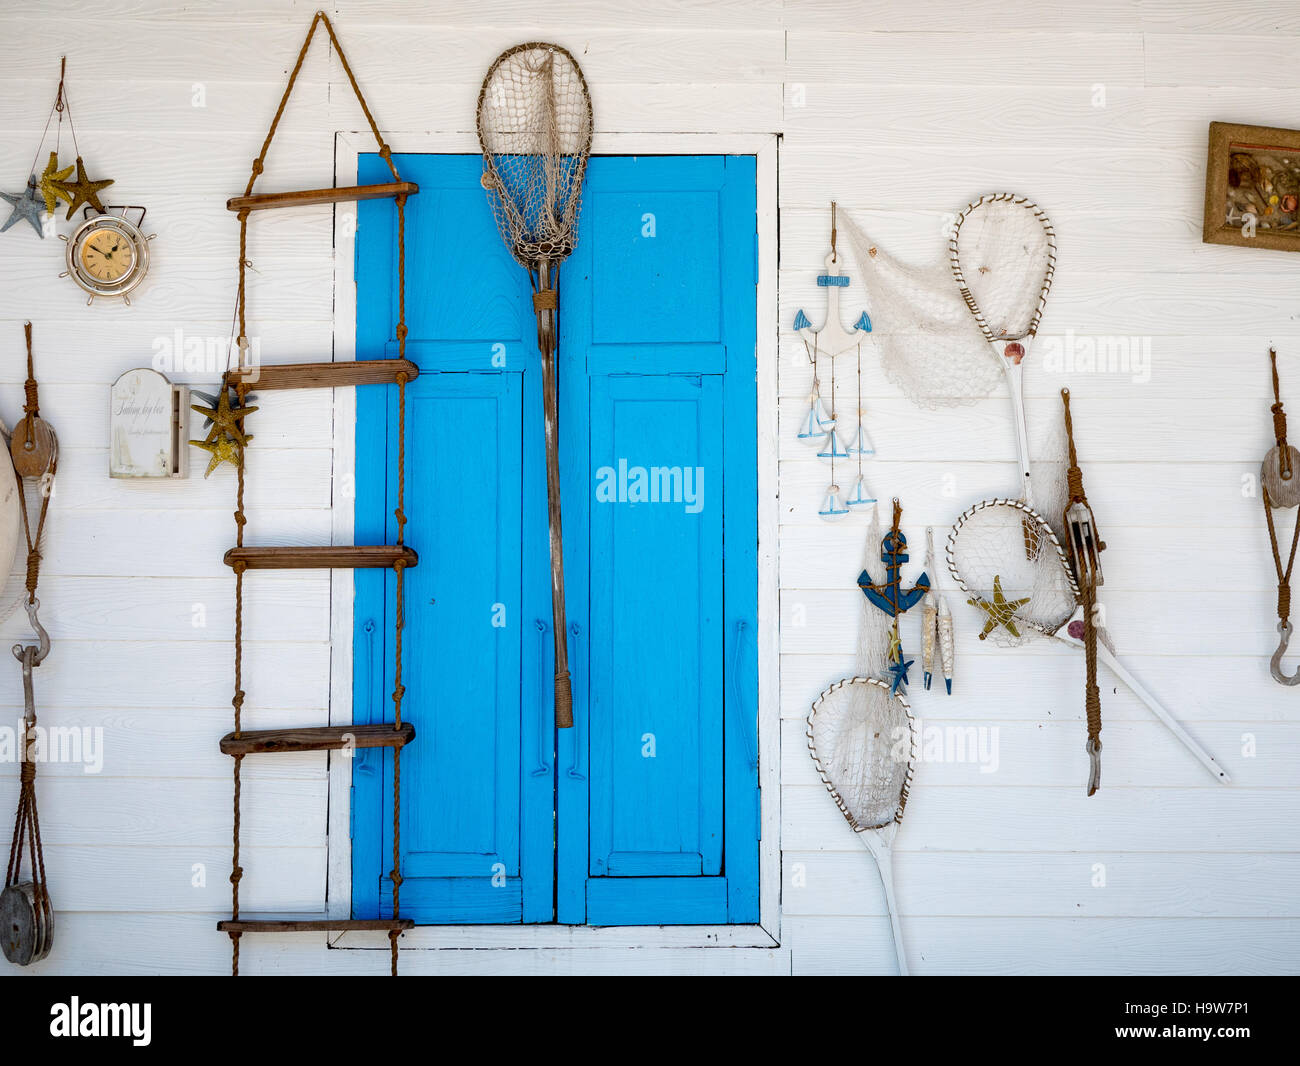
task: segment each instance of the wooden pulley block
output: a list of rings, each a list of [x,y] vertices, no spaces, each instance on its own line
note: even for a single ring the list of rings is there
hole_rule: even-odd
[[[9,962],[22,966],[40,961],[48,955],[53,943],[53,913],[49,905],[47,893],[38,893],[35,883],[28,881],[6,887],[0,895],[0,939],[5,957]]]
[[[15,427],[10,444],[10,452],[15,470],[19,477],[40,478],[53,468],[58,452],[57,438],[49,423],[37,416],[25,416]]]
[[[1289,478],[1283,476],[1280,448],[1275,446],[1267,454],[1261,466],[1261,481],[1268,494],[1269,501],[1273,507],[1291,508],[1300,504],[1300,450],[1288,445],[1287,450],[1290,466],[1290,474]]]

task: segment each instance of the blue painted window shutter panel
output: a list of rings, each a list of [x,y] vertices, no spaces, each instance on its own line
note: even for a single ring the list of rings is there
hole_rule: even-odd
[[[755,385],[755,165],[752,157],[597,157],[591,161],[577,250],[561,270],[560,427],[567,595],[576,728],[556,732],[551,721],[551,647],[539,362],[527,278],[499,241],[481,189],[478,156],[407,156],[399,168],[422,189],[408,204],[410,354],[422,371],[408,391],[407,534],[422,560],[407,576],[406,688],[418,736],[402,758],[403,907],[421,923],[720,924],[758,921],[756,396]],[[391,860],[391,757],[366,749],[354,761],[353,913],[382,914]],[[392,536],[396,391],[358,389],[356,539]],[[374,200],[360,205],[357,262],[359,359],[393,355],[392,204]],[[391,609],[383,572],[361,571],[355,576],[354,715],[359,722],[391,716]],[[363,156],[360,180],[380,180],[378,159]]]

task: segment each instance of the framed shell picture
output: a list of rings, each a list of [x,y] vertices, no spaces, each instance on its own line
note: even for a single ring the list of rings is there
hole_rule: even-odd
[[[1214,122],[1210,123],[1203,233],[1203,242],[1300,252],[1300,130]]]

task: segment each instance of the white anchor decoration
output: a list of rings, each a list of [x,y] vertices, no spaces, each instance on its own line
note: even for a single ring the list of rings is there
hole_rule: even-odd
[[[858,460],[857,482],[851,497],[842,501],[839,486],[833,483],[829,488],[819,515],[829,519],[850,513],[849,508],[875,503],[874,496],[867,490],[861,469],[861,457],[874,454],[874,447],[863,423],[861,405],[860,348],[864,335],[872,331],[871,319],[864,309],[851,330],[843,327],[839,306],[840,290],[849,286],[850,278],[841,271],[836,244],[836,203],[831,203],[831,249],[824,261],[824,272],[817,277],[818,286],[827,290],[826,318],[820,328],[814,329],[804,309],[798,309],[794,322],[794,329],[804,341],[814,368],[813,386],[809,399],[809,413],[800,423],[798,438],[806,443],[821,441],[817,456],[831,460],[833,482],[835,461],[856,456]],[[833,359],[849,351],[853,351],[859,355],[858,375],[859,403],[857,427],[852,440],[846,445],[839,432],[832,375],[831,412],[827,415],[821,398],[816,361],[823,354]]]
[[[824,261],[826,271],[817,278],[817,286],[827,288],[827,314],[823,326],[815,330],[803,309],[798,310],[793,326],[801,337],[820,354],[825,354],[833,358],[856,347],[862,340],[862,334],[871,332],[872,326],[868,313],[864,310],[851,330],[845,330],[841,321],[839,309],[839,290],[848,286],[851,280],[838,269],[837,251],[833,248]]]

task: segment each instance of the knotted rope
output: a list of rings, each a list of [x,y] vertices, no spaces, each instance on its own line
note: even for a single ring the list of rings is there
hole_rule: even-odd
[[[1288,628],[1291,604],[1291,591],[1290,582],[1300,538],[1300,520],[1296,522],[1287,563],[1283,568],[1272,511],[1274,506],[1265,483],[1261,482],[1261,492],[1277,579],[1277,615],[1282,626]],[[1284,479],[1291,477],[1290,448],[1288,444],[1286,416],[1280,394],[1280,385],[1275,348],[1270,348],[1271,372],[1274,402],[1270,407],[1278,457],[1279,472]]]
[[[1094,795],[1099,787],[1102,719],[1099,686],[1097,680],[1097,628],[1095,622],[1097,575],[1094,562],[1087,557],[1087,545],[1075,542],[1075,526],[1071,521],[1071,511],[1077,506],[1087,509],[1089,527],[1097,552],[1104,548],[1096,534],[1078,460],[1073,431],[1068,389],[1061,389],[1068,446],[1068,464],[1067,473],[1068,501],[1063,516],[1068,536],[1077,556],[1074,560],[1084,622],[1085,680],[1085,713],[1087,728],[1086,750],[1090,756],[1091,768],[1087,791],[1088,796]]]
[[[14,644],[12,651],[22,665],[24,686],[24,731],[20,772],[20,790],[5,882],[6,889],[19,886],[24,852],[28,854],[32,872],[32,900],[37,923],[45,925],[45,936],[36,938],[39,951],[30,961],[38,961],[49,949],[53,913],[49,897],[35,789],[37,722],[32,672],[48,655],[50,645],[47,633],[39,621],[37,591],[41,555],[40,548],[57,466],[57,441],[53,433],[39,418],[39,392],[34,370],[31,322],[24,324],[28,375],[25,385],[25,418],[15,431],[15,447],[37,448],[38,431],[43,435],[41,445],[47,460],[46,469],[37,476],[42,498],[36,530],[32,530],[26,501],[25,478],[18,474],[16,486],[27,547],[26,580],[28,617],[39,638],[39,645]],[[33,457],[40,457],[42,451],[32,451]]]

